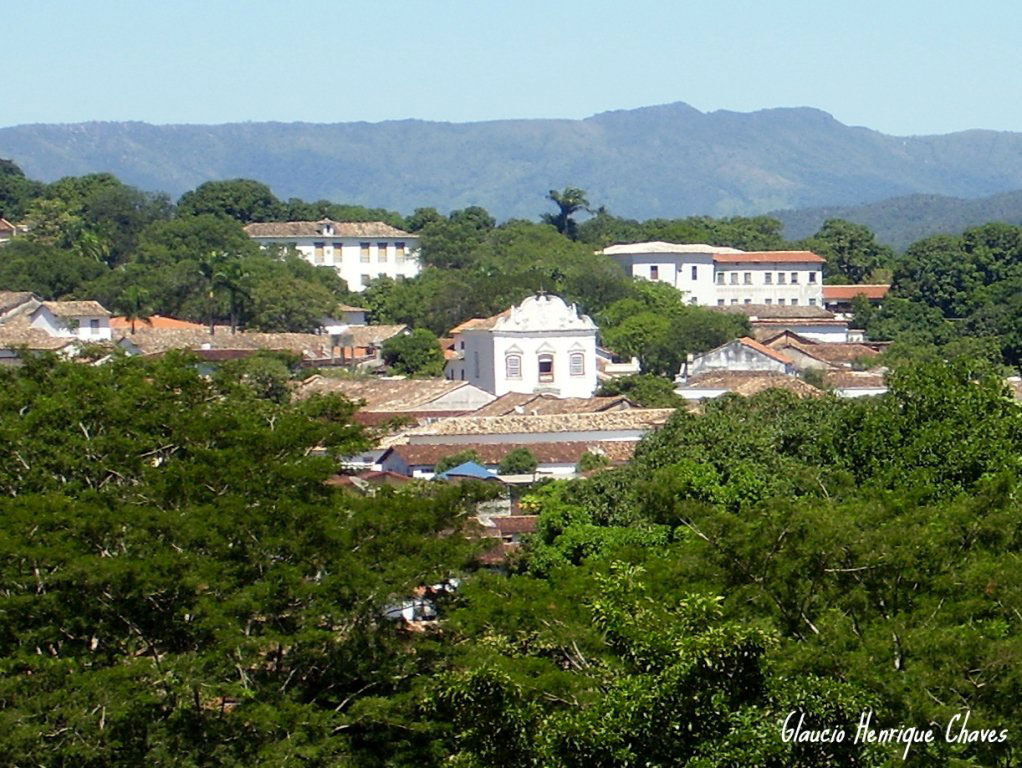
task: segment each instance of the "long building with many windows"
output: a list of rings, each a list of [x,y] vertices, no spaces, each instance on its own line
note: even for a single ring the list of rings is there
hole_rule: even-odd
[[[630,275],[653,281],[666,282],[684,293],[687,303],[705,306],[726,306],[733,305],[822,306],[822,267],[826,259],[810,251],[767,251],[747,252],[733,248],[696,244],[678,244],[655,241],[611,246],[601,251],[619,262]]]
[[[326,219],[319,221],[268,222],[250,223],[244,229],[249,236],[263,246],[293,247],[310,263],[317,266],[331,266],[347,283],[350,291],[361,292],[373,278],[388,277],[397,280],[413,277],[419,273],[420,267],[418,256],[419,240],[417,236],[381,222],[341,222]]]

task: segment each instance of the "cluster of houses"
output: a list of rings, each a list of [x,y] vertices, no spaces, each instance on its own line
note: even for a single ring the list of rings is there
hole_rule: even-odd
[[[380,352],[385,340],[408,332],[406,325],[370,325],[366,323],[366,309],[339,304],[335,317],[323,318],[318,333],[283,333],[233,332],[228,328],[207,326],[158,315],[137,318],[117,317],[96,301],[44,301],[31,292],[0,291],[0,364],[17,364],[23,352],[53,352],[68,358],[78,357],[85,349],[120,350],[130,355],[161,355],[172,349],[190,350],[203,360],[213,363],[250,356],[262,350],[289,352],[298,356],[305,365],[359,367],[370,371],[383,365]]]

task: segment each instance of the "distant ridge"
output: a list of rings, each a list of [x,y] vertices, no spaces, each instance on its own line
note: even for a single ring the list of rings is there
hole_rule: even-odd
[[[856,206],[836,206],[772,212],[768,214],[778,219],[784,224],[784,235],[789,239],[800,239],[814,234],[827,219],[834,218],[846,219],[866,226],[875,233],[879,241],[901,250],[917,240],[937,233],[957,234],[966,229],[994,221],[1022,226],[1022,189],[1010,192],[976,199],[966,199],[934,195],[915,195],[892,198]]]
[[[977,130],[940,136],[894,137],[865,128],[846,126],[824,112],[809,108],[778,108],[749,113],[722,111],[704,113],[682,103],[600,113],[582,120],[502,120],[462,124],[411,120],[325,124],[268,122],[215,125],[153,125],[135,122],[24,125],[0,129],[0,156],[13,159],[31,176],[45,180],[97,171],[111,171],[130,184],[178,195],[206,180],[241,177],[264,180],[280,198],[326,199],[408,211],[425,205],[445,210],[479,204],[499,217],[533,217],[550,206],[543,198],[548,190],[569,185],[585,188],[591,202],[619,215],[637,218],[746,214],[807,207],[846,206],[917,194],[974,198],[1022,189],[1022,134]]]

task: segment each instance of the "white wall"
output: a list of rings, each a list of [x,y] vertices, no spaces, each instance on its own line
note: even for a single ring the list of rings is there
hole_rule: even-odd
[[[816,306],[823,307],[822,296],[822,264],[808,263],[718,263],[715,269],[714,303],[718,305],[751,304],[768,304],[779,305],[782,300],[785,305]],[[793,284],[790,279],[793,273],[797,275],[797,282]],[[723,275],[724,284],[716,282]],[[815,282],[810,282],[811,275],[815,275]],[[784,280],[783,284],[779,282],[782,275]],[[732,279],[737,279],[738,283],[732,283]],[[771,282],[766,283],[768,275]]]
[[[257,237],[253,239],[265,246],[275,245],[292,246],[310,263],[317,266],[332,266],[347,283],[350,291],[361,292],[364,288],[362,277],[366,274],[371,280],[384,275],[393,279],[414,277],[420,270],[418,256],[419,238],[411,235],[399,238],[387,237],[359,238],[323,235],[322,236],[285,238],[281,237]],[[402,262],[397,262],[396,243],[405,243],[405,256]],[[361,243],[369,242],[369,262],[362,262]],[[322,261],[317,260],[315,243],[324,243]],[[378,244],[386,244],[385,250],[381,252]]]
[[[713,371],[762,372],[793,373],[794,366],[772,358],[737,341],[732,342],[698,356],[690,363],[683,365],[682,371],[687,371],[688,377]]]
[[[75,338],[85,341],[102,341],[111,339],[111,330],[109,317],[101,316],[88,316],[76,318],[70,323],[63,318],[58,317],[41,305],[33,314],[30,327],[42,330],[51,336],[58,337]],[[95,321],[96,327],[92,327]]]

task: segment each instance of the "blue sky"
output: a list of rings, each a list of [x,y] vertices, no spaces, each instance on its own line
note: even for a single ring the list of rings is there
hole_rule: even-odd
[[[943,133],[971,128],[1022,130],[1022,7],[1007,1],[827,0],[719,0],[537,1],[397,0],[328,1],[192,0],[4,0],[2,14],[5,32],[0,53],[0,124],[138,119],[155,123],[215,123],[257,120],[325,122],[414,118],[453,121],[550,117],[579,118],[603,111],[682,101],[704,111],[723,109],[746,111],[778,106],[814,106],[842,121],[896,134]]]

